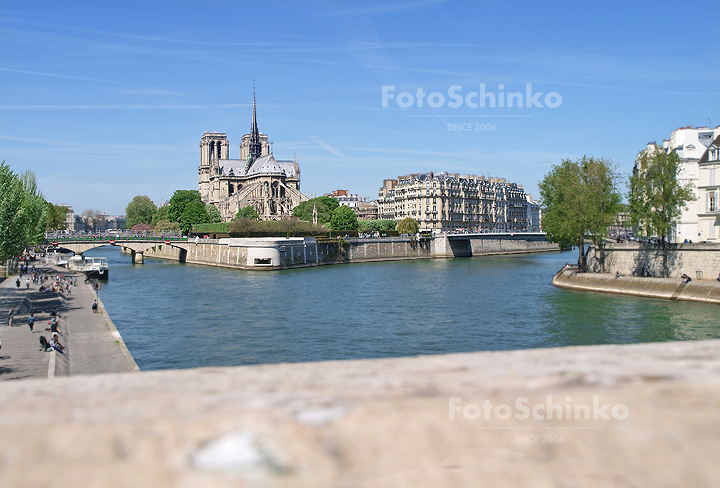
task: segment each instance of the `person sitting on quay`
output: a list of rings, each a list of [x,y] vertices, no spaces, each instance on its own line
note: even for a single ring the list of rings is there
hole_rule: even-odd
[[[693,280],[686,274],[684,272],[681,277],[682,278],[684,283],[686,284]]]
[[[615,278],[617,279],[621,276],[619,272],[619,270],[617,271],[616,272]]]
[[[720,273],[718,277],[716,280],[718,282],[720,282]]]
[[[50,347],[59,352],[62,354],[65,354],[65,348],[59,343],[59,339],[57,334],[53,334],[51,338],[49,343]]]
[[[45,331],[49,331],[53,333],[57,333],[61,335],[63,333],[59,330],[59,326],[58,322],[57,317],[52,317],[50,321],[47,323],[51,326],[50,327],[45,329]]]

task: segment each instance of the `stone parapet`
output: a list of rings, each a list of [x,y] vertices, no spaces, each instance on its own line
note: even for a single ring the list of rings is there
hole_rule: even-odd
[[[150,487],[191,486],[215,487],[256,486],[297,487],[354,486],[397,487],[475,487],[720,486],[717,433],[720,429],[720,340],[490,352],[391,359],[199,369],[4,382],[0,384],[0,430],[0,469],[3,486]],[[45,461],[62,469],[44,469],[37,460]]]

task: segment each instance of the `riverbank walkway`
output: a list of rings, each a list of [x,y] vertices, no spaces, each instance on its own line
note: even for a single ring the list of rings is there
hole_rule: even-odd
[[[57,375],[75,375],[140,371],[100,301],[97,313],[93,313],[91,307],[96,295],[91,285],[84,282],[84,274],[77,275],[60,268],[42,267],[43,271],[62,273],[67,277],[77,277],[79,286],[73,287],[71,295],[66,297],[57,292],[38,292],[38,285],[31,285],[30,289],[26,289],[25,280],[27,275],[23,275],[20,291],[16,286],[17,274],[4,280],[0,285],[0,338],[2,345],[0,352],[0,380],[39,378],[51,378]],[[66,347],[66,354],[40,351],[39,337],[44,336],[49,340],[51,333],[45,331],[54,306],[62,316],[59,322],[61,332],[60,343]],[[36,318],[34,333],[30,331],[27,320],[31,310]],[[7,315],[10,308],[15,310],[12,326],[8,324]]]

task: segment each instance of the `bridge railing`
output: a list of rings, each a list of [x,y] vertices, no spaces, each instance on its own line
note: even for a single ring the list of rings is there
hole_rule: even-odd
[[[146,241],[159,240],[182,241],[187,241],[187,237],[175,231],[161,232],[100,232],[96,233],[80,232],[46,232],[45,237],[46,241],[51,242],[86,242],[109,241],[115,240],[120,241]]]

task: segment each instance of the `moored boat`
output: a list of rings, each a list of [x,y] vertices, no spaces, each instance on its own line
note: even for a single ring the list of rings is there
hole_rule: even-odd
[[[109,269],[107,263],[107,258],[101,257],[94,257],[74,256],[68,260],[68,269],[74,271],[82,272],[89,278],[94,278],[107,281]]]

